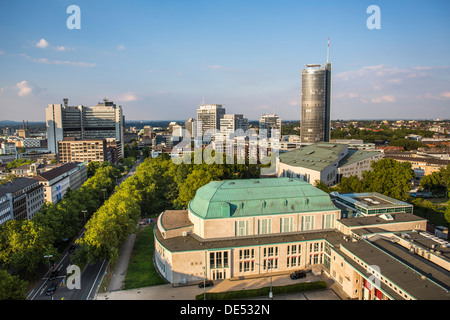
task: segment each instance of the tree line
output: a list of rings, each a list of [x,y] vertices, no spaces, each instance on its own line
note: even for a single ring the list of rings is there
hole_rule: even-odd
[[[155,216],[168,209],[182,209],[187,207],[190,200],[194,197],[197,190],[211,181],[216,180],[250,178],[257,178],[260,174],[260,166],[255,164],[205,164],[194,164],[192,159],[191,163],[175,164],[167,153],[155,158],[147,158],[138,167],[135,174],[124,181],[115,191],[100,209],[95,212],[87,224],[84,236],[77,241],[80,247],[77,253],[78,263],[94,263],[100,260],[105,259],[115,262],[118,257],[120,245],[125,241],[129,234],[134,233],[139,218]]]
[[[0,298],[7,296],[12,282],[16,284],[18,288],[25,288],[27,281],[35,279],[38,266],[42,264],[52,263],[57,260],[61,253],[71,240],[77,236],[85,223],[102,205],[107,195],[113,191],[116,181],[116,177],[121,173],[118,169],[108,163],[96,170],[95,174],[91,177],[77,190],[69,190],[63,198],[57,203],[48,203],[44,204],[34,218],[29,220],[10,220],[0,226],[0,264],[1,268],[0,281]],[[8,296],[12,299],[21,298],[26,298],[24,291],[17,292],[13,289]]]

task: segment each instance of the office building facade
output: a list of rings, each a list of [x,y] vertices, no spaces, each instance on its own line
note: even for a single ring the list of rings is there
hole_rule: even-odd
[[[276,114],[263,114],[260,119],[259,122],[259,131],[260,137],[263,132],[265,133],[267,138],[280,138],[281,136],[281,129],[282,125],[281,120]],[[276,131],[278,135],[278,136],[275,135]]]
[[[223,136],[227,137],[231,137],[238,134],[237,131],[239,129],[243,131],[240,135],[243,135],[248,129],[248,119],[243,116],[245,115],[239,114],[224,114],[223,118],[220,119],[220,131]]]
[[[220,131],[220,119],[222,119],[225,113],[225,108],[222,107],[222,105],[214,104],[212,105],[201,105],[197,110],[197,134],[205,137],[205,141],[206,140],[210,139],[214,132]]]
[[[50,104],[46,110],[47,137],[48,147],[49,151],[56,154],[59,152],[58,147],[58,142],[64,140],[64,138],[87,139],[115,139],[117,143],[118,153],[119,157],[123,156],[124,152],[123,146],[124,126],[124,118],[121,105],[118,106],[111,101],[104,100],[95,106],[68,106],[68,99],[64,99],[64,104]]]
[[[19,177],[0,186],[0,225],[10,220],[32,219],[42,206],[44,203],[44,195],[43,188],[39,183],[39,182],[33,179],[23,177]]]
[[[300,137],[302,143],[309,144],[320,142],[327,142],[330,140],[331,120],[330,115],[331,93],[331,63],[327,62],[324,67],[318,64],[306,64],[302,72],[301,105]]]

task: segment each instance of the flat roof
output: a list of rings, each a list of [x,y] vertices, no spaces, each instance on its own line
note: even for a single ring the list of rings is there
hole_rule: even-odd
[[[9,193],[14,193],[18,191],[34,184],[38,181],[35,180],[30,178],[21,177],[18,177],[18,178],[0,185],[0,196],[3,196]]]
[[[399,212],[401,213],[390,213],[390,216],[392,216],[393,220],[386,220],[378,215],[363,216],[359,217],[338,219],[337,221],[348,227],[360,227],[366,226],[368,227],[378,225],[397,223],[419,221],[427,221],[426,219],[415,215],[410,213]]]
[[[382,238],[379,238],[372,243],[366,240],[362,240],[355,242],[350,241],[340,244],[369,266],[376,266],[383,277],[387,279],[401,288],[401,290],[419,300],[450,300],[450,294],[448,291],[450,287],[450,272],[414,254],[410,253],[407,249],[396,243]],[[380,280],[381,289],[395,292],[392,288]],[[425,279],[421,278],[423,274],[427,277]],[[362,272],[366,273],[365,268]]]
[[[323,170],[335,162],[339,160],[338,166],[340,167],[352,164],[374,156],[381,153],[380,151],[372,151],[360,150],[352,148],[348,148],[347,144],[325,142],[321,142],[301,147],[301,148],[282,153],[279,156],[280,162],[291,166],[308,168],[317,171],[321,171]],[[346,154],[342,156],[342,152],[346,152]]]
[[[354,193],[348,193],[340,194],[337,192],[333,192],[329,194],[338,200],[341,199],[346,201],[368,209],[382,208],[391,207],[413,207],[413,205],[387,196],[376,192]]]
[[[164,211],[161,217],[161,221],[162,227],[166,230],[171,230],[185,227],[194,225],[193,224],[189,219],[188,216],[188,211],[186,210],[168,210]]]

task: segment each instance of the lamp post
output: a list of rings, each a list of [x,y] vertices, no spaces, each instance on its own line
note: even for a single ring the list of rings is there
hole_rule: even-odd
[[[206,300],[206,269],[207,268],[203,267],[204,273],[204,287],[203,285],[204,291],[204,300]]]
[[[50,260],[49,259],[53,257],[53,255],[46,255],[43,257],[48,259],[48,263],[49,270],[50,272]]]
[[[273,261],[271,260],[269,260],[269,265],[268,265],[270,269],[270,284],[269,299],[273,300],[272,283],[272,267]]]
[[[107,190],[106,189],[102,189],[104,197],[104,201],[106,201],[106,192]]]
[[[84,218],[84,222],[86,225],[86,213],[89,211],[85,210],[80,211],[83,213]]]

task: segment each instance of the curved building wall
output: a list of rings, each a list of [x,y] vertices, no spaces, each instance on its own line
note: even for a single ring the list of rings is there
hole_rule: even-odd
[[[308,67],[302,70],[301,108],[301,130],[300,135],[302,143],[315,143],[324,141],[328,143],[330,136],[330,94],[331,86],[330,82],[331,74],[331,65],[327,64],[326,68]]]

